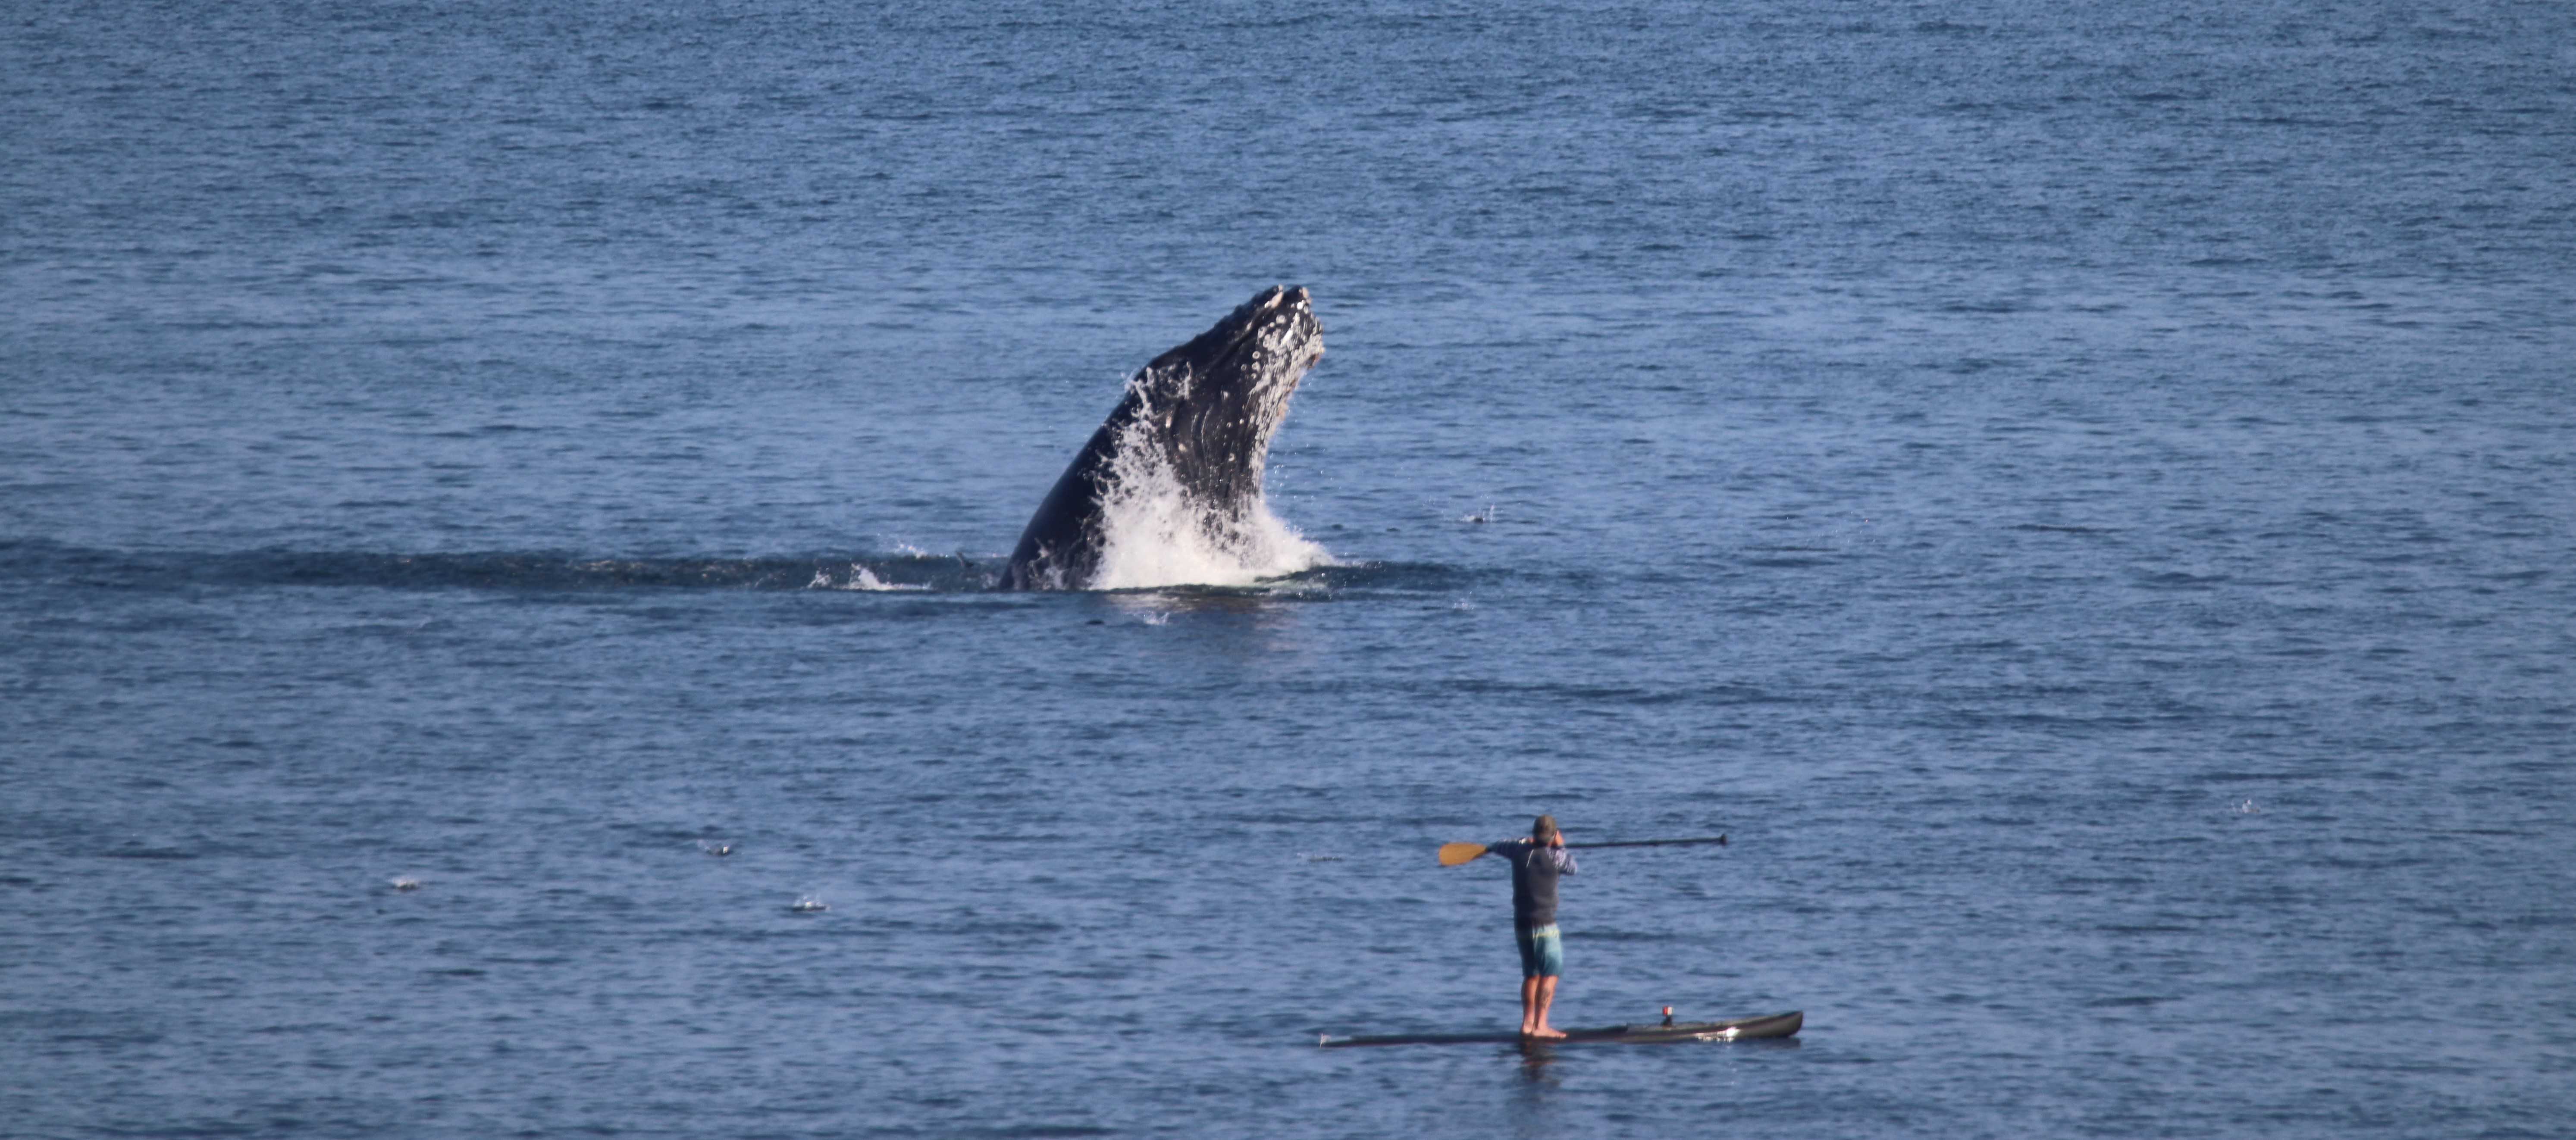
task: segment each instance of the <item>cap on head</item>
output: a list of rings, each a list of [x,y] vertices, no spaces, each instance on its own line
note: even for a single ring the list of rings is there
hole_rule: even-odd
[[[1542,814],[1537,817],[1532,826],[1532,839],[1539,843],[1548,843],[1555,835],[1559,827],[1551,814]]]

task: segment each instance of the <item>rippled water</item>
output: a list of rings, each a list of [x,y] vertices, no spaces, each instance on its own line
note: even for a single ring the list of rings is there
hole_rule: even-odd
[[[2025,5],[921,7],[889,14],[776,5],[151,9],[31,3],[0,29],[0,1133],[4,1135],[1683,1135],[2551,1136],[2576,1110],[2574,412],[2574,15],[2563,6],[2185,5],[2112,15]],[[1132,368],[1277,281],[1313,288],[1328,347],[1271,455],[1271,506],[1340,564],[1252,589],[996,595],[983,583]],[[1790,1046],[1318,1051],[1318,1033],[1496,1028],[1517,1017],[1503,876],[1432,864],[1439,842],[1513,835],[1547,809],[1579,840],[1730,832],[1732,846],[1591,852],[1566,888],[1564,1024],[1807,1010]]]

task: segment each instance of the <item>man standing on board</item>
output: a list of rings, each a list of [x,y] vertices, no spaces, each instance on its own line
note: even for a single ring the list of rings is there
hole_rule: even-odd
[[[1485,853],[1503,857],[1512,864],[1515,933],[1524,973],[1521,990],[1523,1017],[1520,1033],[1527,1038],[1552,1039],[1567,1036],[1549,1024],[1549,1016],[1562,968],[1561,936],[1556,923],[1558,877],[1576,872],[1576,861],[1564,848],[1564,837],[1551,815],[1539,815],[1528,837],[1487,845]]]

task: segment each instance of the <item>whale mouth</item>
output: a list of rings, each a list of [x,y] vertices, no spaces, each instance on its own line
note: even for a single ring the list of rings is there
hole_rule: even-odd
[[[1154,358],[1128,382],[1120,402],[1051,490],[1023,533],[1001,584],[1011,589],[1116,589],[1179,585],[1240,585],[1329,563],[1329,555],[1271,514],[1262,490],[1268,447],[1300,382],[1325,351],[1309,293],[1302,287],[1273,286],[1250,299],[1197,337]]]

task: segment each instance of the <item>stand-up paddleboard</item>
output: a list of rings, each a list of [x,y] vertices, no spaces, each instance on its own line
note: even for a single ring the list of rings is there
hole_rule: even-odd
[[[1803,1011],[1712,1022],[1665,1022],[1568,1030],[1562,1039],[1525,1039],[1516,1032],[1362,1035],[1344,1037],[1322,1036],[1317,1044],[1322,1047],[1467,1044],[1638,1044],[1670,1044],[1694,1042],[1720,1042],[1784,1038],[1795,1035],[1803,1025]]]

